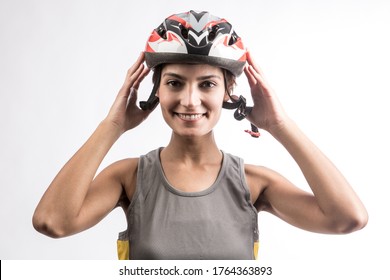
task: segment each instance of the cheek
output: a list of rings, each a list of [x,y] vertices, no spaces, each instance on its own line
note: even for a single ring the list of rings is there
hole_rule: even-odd
[[[172,95],[168,95],[166,92],[159,90],[158,90],[156,94],[156,95],[159,99],[159,101],[161,106],[165,106],[175,102],[173,97]]]
[[[217,96],[215,96],[215,98],[213,99],[215,99],[214,103],[222,104],[225,101],[229,101],[230,99],[230,98],[227,92],[225,91],[223,92],[219,92]]]
[[[168,100],[162,96],[162,97],[159,98],[160,108],[161,106],[161,111],[164,113],[168,111],[169,109],[173,107],[172,102],[173,101]]]

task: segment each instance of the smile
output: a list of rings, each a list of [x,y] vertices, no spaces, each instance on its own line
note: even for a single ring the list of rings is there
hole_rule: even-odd
[[[188,121],[192,121],[197,120],[203,117],[205,115],[203,114],[185,114],[177,113],[177,115],[180,119]]]

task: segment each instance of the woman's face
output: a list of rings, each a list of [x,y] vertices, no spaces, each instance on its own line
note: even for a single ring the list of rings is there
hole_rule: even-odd
[[[161,81],[157,95],[159,98],[161,108],[164,119],[176,134],[183,136],[203,136],[210,133],[218,121],[220,117],[223,101],[227,96],[224,83],[224,76],[223,72],[220,68],[204,64],[167,64],[163,69],[161,73]]]

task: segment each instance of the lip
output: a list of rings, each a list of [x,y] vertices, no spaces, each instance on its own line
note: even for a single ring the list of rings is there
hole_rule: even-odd
[[[206,115],[203,113],[175,113],[175,115],[179,118],[184,121],[194,122],[199,120],[203,118]]]

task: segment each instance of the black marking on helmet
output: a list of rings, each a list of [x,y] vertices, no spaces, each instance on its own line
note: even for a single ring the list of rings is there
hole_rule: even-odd
[[[195,18],[198,22],[202,19],[205,14],[209,14],[208,13],[207,11],[198,12],[191,10],[190,12]]]
[[[166,33],[166,29],[164,25],[165,24],[161,24],[160,26],[156,28],[156,32],[160,35],[159,36],[165,39],[167,39]]]
[[[232,45],[236,43],[238,39],[238,34],[237,36],[236,32],[233,32],[228,43],[230,45]]]

